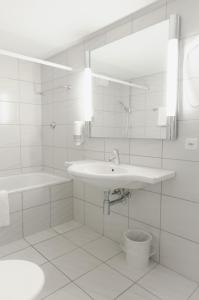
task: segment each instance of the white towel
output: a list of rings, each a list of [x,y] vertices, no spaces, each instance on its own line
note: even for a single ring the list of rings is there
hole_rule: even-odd
[[[8,195],[7,191],[0,191],[0,227],[7,226],[10,224],[10,217],[9,202]]]

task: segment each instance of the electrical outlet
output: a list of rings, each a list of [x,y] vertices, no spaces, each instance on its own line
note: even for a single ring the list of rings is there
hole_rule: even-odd
[[[198,138],[187,138],[185,141],[185,149],[188,150],[196,150],[198,147]]]

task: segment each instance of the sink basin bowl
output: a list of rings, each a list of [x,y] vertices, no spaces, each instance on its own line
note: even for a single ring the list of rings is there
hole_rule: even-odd
[[[175,172],[161,169],[156,169],[134,166],[124,164],[116,165],[108,162],[94,161],[82,161],[78,162],[73,162],[68,168],[68,174],[74,178],[89,184],[94,185],[105,190],[121,188],[137,189],[141,188],[148,183],[149,184],[154,184],[173,177],[175,176]]]

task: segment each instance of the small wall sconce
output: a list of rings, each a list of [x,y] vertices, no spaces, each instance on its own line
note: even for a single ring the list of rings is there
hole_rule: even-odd
[[[84,132],[85,122],[83,121],[74,121],[73,126],[73,140],[76,146],[79,146],[83,144],[84,142]]]

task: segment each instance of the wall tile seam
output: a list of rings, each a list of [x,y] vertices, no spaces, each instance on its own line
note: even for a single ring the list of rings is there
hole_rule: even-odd
[[[16,145],[11,146],[13,145],[3,146],[0,145],[0,149],[9,149],[7,148],[11,149],[16,148],[18,149],[20,147],[20,143]],[[23,145],[22,148],[39,148],[43,145],[39,144],[37,145]]]
[[[45,85],[49,83],[55,83],[55,82],[63,79],[67,79],[69,76],[69,80],[71,75],[72,74],[74,74],[70,72],[68,75],[62,75],[55,77],[55,78],[44,81],[42,81],[44,78],[42,78],[41,82],[41,85]],[[44,90],[41,90],[44,92],[48,90],[48,89]],[[67,52],[68,50],[66,49],[65,51]],[[51,92],[51,90],[48,91]],[[59,53],[58,54],[59,56]],[[52,90],[53,92],[53,89]]]
[[[98,208],[103,208],[103,205],[99,205],[90,201],[86,200],[88,199],[83,200],[78,198],[80,200],[81,200],[90,205]],[[102,201],[103,203],[103,200]]]
[[[66,196],[68,197],[61,198],[57,200],[50,200],[50,199],[47,201],[40,204],[34,205],[32,205],[29,207],[24,208],[24,207],[18,211],[25,210],[27,210],[33,208],[42,206],[47,204],[51,202],[53,203],[65,200],[71,200],[72,196]],[[27,202],[29,201],[24,201]]]
[[[72,196],[73,195],[69,196],[55,200],[50,200],[49,203],[51,201],[53,203],[65,200],[70,200],[74,197]]]
[[[23,143],[21,147],[25,149],[30,148],[42,148],[42,144],[35,144],[25,145]],[[0,148],[2,148],[1,145]]]
[[[194,244],[194,245],[199,247],[199,239],[198,241],[190,239],[182,235],[180,235],[176,233],[168,231],[162,228],[160,228],[160,232],[168,234],[179,239],[181,239],[192,244]]]
[[[0,101],[2,102],[11,103],[16,104],[14,103],[21,105],[25,105],[23,104],[28,105],[33,105],[39,107],[37,106],[42,106],[42,104],[41,103],[37,103],[28,101],[27,102],[23,101],[18,101],[20,102],[14,101]]]
[[[185,278],[189,281],[191,281],[197,284],[197,286],[188,298],[187,300],[191,300],[191,298],[195,291],[198,289],[199,285],[199,281],[197,281],[192,278],[191,278],[182,272],[182,273],[178,271],[173,268],[173,269],[162,262],[162,256],[161,258],[160,265],[171,271],[176,273],[177,274]]]
[[[41,85],[41,81],[34,81],[21,79],[19,78],[6,76],[0,75],[0,81],[4,79],[14,81],[16,81],[20,83],[20,82],[25,83],[30,83],[34,84]]]
[[[21,171],[22,169],[21,173],[23,173],[23,169],[26,168],[26,169],[31,168],[37,168],[41,167],[41,164],[40,163],[36,164],[37,163],[33,164],[32,164],[24,166],[22,163]],[[30,171],[29,173],[31,173]]]
[[[49,204],[50,202],[51,201],[47,201],[40,204],[34,205],[32,205],[31,206],[24,208],[24,207],[19,211],[23,211],[21,212],[25,211],[36,208],[45,206]]]
[[[9,126],[13,125],[18,126],[39,126],[42,124],[40,123],[35,124],[37,123],[20,123],[20,120],[18,123],[12,122],[14,123],[1,123],[0,125],[5,126],[5,125]]]
[[[199,119],[183,119],[185,120],[181,119],[179,119],[176,121],[180,124],[179,125],[183,126],[184,125],[188,125],[186,123],[198,122],[199,120]]]
[[[50,205],[50,201],[37,205],[26,208],[22,208],[21,212],[22,211],[23,212],[37,208],[45,207],[50,206],[49,203]]]
[[[45,105],[43,106],[47,105],[60,103],[64,103],[68,104],[66,103],[71,102],[75,103],[75,101],[78,102],[81,98],[78,96],[68,96],[68,99],[66,96],[64,100],[58,98],[49,100],[50,101],[46,101],[46,99],[44,102],[43,97],[41,101],[42,105]],[[64,96],[60,96],[60,98],[62,97]]]
[[[180,159],[179,158],[165,157],[165,155],[162,159],[164,164],[164,161],[170,160],[180,162],[184,162],[198,164],[199,162],[199,160]]]
[[[128,218],[129,220],[128,215],[121,214],[115,211],[111,210],[111,212],[110,216],[108,215],[107,217],[111,217],[111,214],[114,215],[119,216],[128,220]],[[98,207],[101,208],[103,207]],[[86,201],[85,202],[86,204]],[[128,223],[128,222],[127,221],[127,223]]]
[[[164,192],[162,192],[162,196],[165,198],[173,198],[179,200],[181,200],[186,202],[195,204],[199,204],[199,201],[197,201],[181,197],[172,195],[170,194],[168,194]]]
[[[16,123],[12,122],[14,123],[1,123],[0,126],[20,126],[20,125],[25,127],[25,126],[29,127],[27,126],[32,127],[38,126],[39,127],[43,125],[39,123],[38,124],[30,123],[19,123],[21,122]]]
[[[130,217],[129,216],[129,220],[132,221],[138,222],[142,224],[152,228],[153,229],[158,230],[159,234],[161,230],[161,228],[159,227],[157,227],[148,223],[147,223],[142,220]]]
[[[195,204],[199,204],[199,202],[197,201],[193,201],[195,200],[188,199],[173,195],[164,193],[165,192],[162,192],[162,196],[165,197],[174,198],[178,200],[185,201],[189,203]]]
[[[162,194],[161,191],[153,191],[149,189],[146,188],[148,187],[141,189],[142,191],[151,192],[155,194],[161,195]]]
[[[162,158],[161,154],[156,156],[156,155],[151,156],[149,155],[143,155],[139,153],[133,153],[132,150],[129,154],[130,158],[137,157],[151,158],[155,158],[160,159]],[[133,139],[132,140],[133,142]]]

